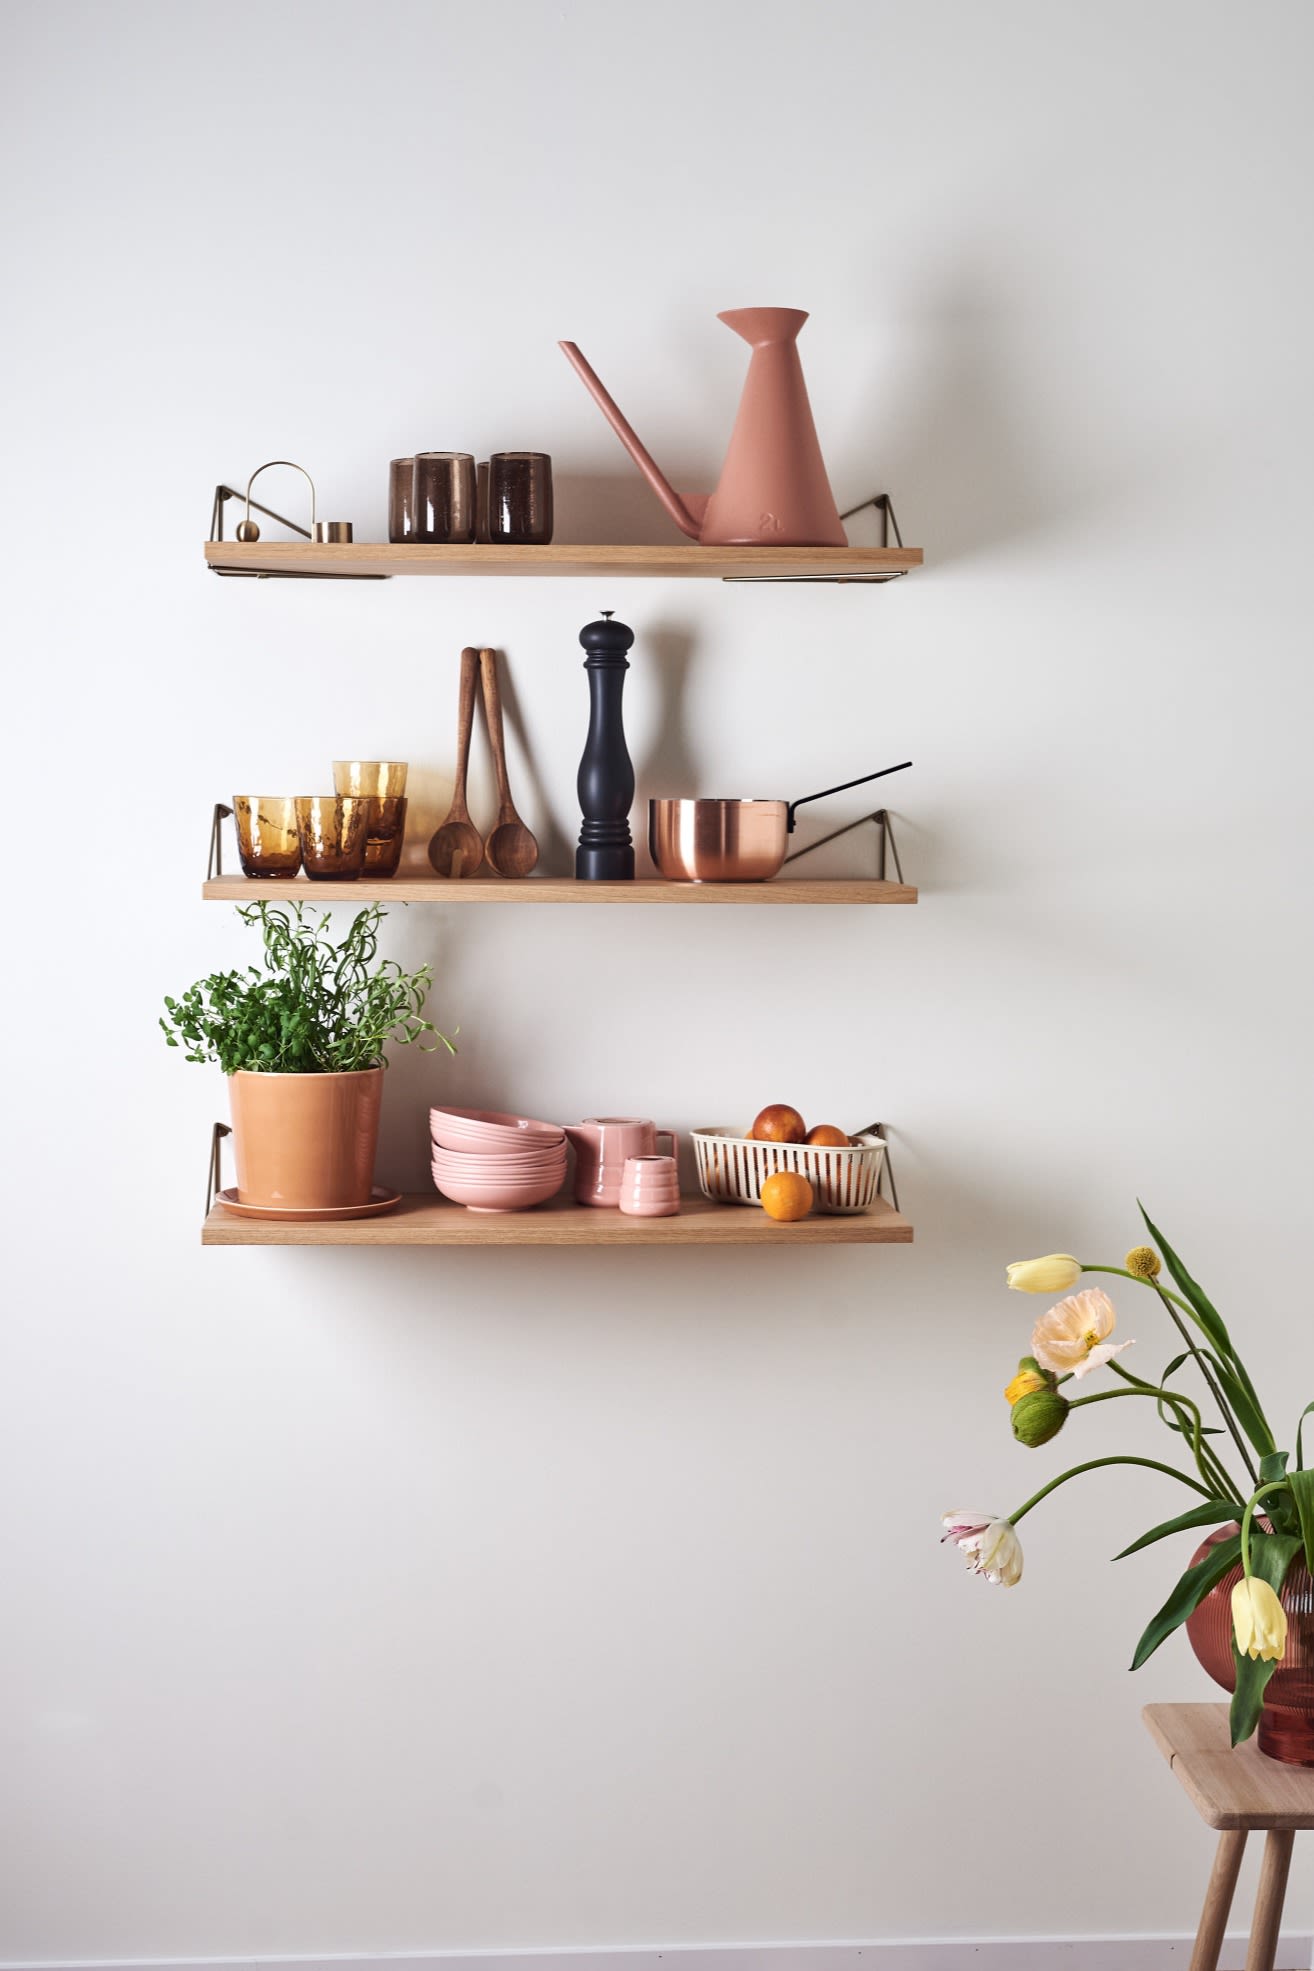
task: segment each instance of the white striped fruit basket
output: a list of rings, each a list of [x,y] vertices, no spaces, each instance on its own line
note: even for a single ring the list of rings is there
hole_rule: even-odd
[[[709,1127],[689,1132],[696,1154],[698,1177],[703,1194],[717,1202],[759,1205],[764,1180],[777,1171],[798,1172],[811,1183],[817,1210],[830,1214],[849,1214],[867,1211],[876,1198],[885,1154],[884,1140],[868,1132],[853,1138],[851,1148],[783,1144],[746,1138],[730,1128]]]

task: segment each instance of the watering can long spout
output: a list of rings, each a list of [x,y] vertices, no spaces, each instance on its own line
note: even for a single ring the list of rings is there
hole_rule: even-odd
[[[673,489],[576,344],[562,340],[559,345],[675,524],[690,538],[699,540],[709,496],[680,495]]]

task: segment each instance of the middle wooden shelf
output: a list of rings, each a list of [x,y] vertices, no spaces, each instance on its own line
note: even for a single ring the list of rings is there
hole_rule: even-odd
[[[775,878],[762,882],[690,883],[641,878],[631,882],[587,882],[574,879],[532,876],[518,881],[486,876],[455,880],[423,875],[339,880],[263,879],[223,874],[203,882],[203,898],[230,902],[293,901],[308,903],[339,901],[457,904],[559,903],[790,905],[875,905],[916,904],[918,888],[901,882],[862,878],[830,879]]]

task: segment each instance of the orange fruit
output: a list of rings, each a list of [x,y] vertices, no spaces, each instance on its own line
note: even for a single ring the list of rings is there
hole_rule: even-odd
[[[760,1201],[768,1216],[782,1222],[796,1221],[807,1216],[813,1206],[813,1190],[807,1179],[798,1173],[787,1171],[776,1171],[764,1181],[760,1195]]]
[[[848,1135],[835,1126],[827,1124],[814,1126],[805,1136],[804,1141],[807,1145],[819,1147],[850,1147],[850,1140]]]
[[[772,1104],[761,1110],[749,1131],[749,1139],[793,1144],[804,1141],[806,1126],[802,1117],[796,1109],[782,1104]]]

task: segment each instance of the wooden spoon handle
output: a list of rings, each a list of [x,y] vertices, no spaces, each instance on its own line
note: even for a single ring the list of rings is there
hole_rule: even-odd
[[[453,813],[459,807],[463,814],[466,810],[466,779],[474,716],[476,675],[480,655],[475,647],[467,646],[461,651],[458,721],[457,760],[451,805]]]
[[[485,647],[479,650],[478,657],[485,711],[494,760],[499,801],[504,814],[514,814],[506,762],[502,709],[496,649]]]

